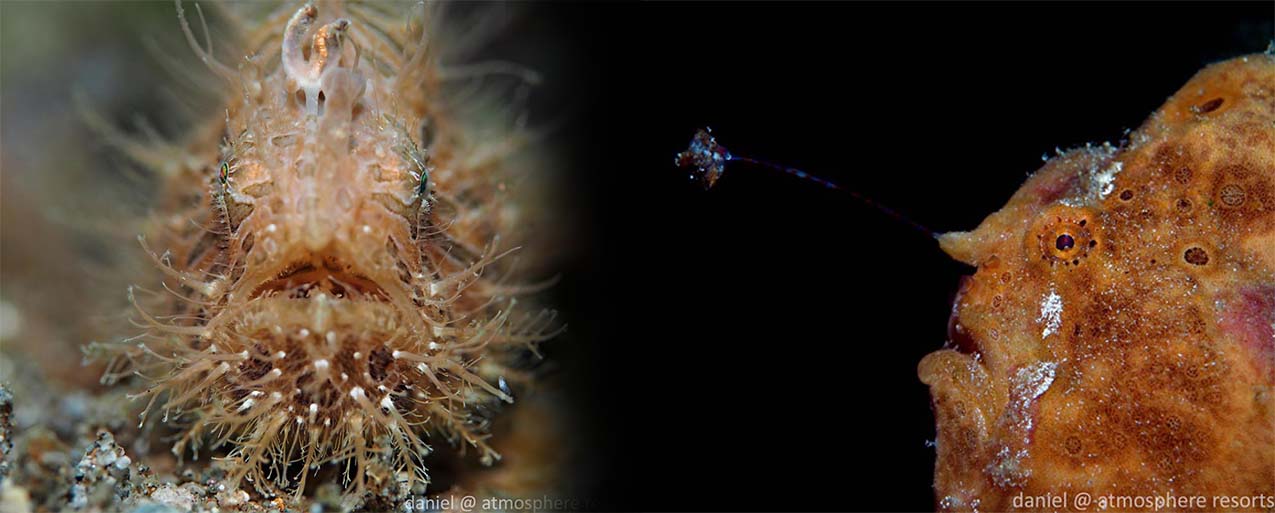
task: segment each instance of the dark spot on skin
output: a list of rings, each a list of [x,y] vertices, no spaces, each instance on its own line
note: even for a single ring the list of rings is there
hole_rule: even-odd
[[[1243,205],[1246,195],[1244,189],[1240,186],[1236,184],[1227,184],[1220,189],[1218,195],[1223,205],[1229,207],[1234,208]]]
[[[1179,211],[1183,213],[1191,212],[1193,206],[1192,202],[1188,199],[1185,198],[1181,198],[1176,201],[1176,206]]]
[[[1074,238],[1070,235],[1066,234],[1061,234],[1056,238],[1055,246],[1058,250],[1062,251],[1066,251],[1070,249],[1075,246],[1075,242]]]
[[[1204,114],[1212,112],[1216,110],[1224,104],[1224,98],[1214,98],[1194,107],[1193,110],[1198,114]]]
[[[1185,185],[1189,184],[1191,182],[1193,174],[1192,170],[1188,167],[1182,166],[1175,171],[1174,178],[1178,183]]]
[[[1194,265],[1201,266],[1206,265],[1209,261],[1209,257],[1207,253],[1203,248],[1197,247],[1191,247],[1184,252],[1184,260],[1189,263]]]
[[[1122,201],[1128,201],[1132,199],[1134,195],[1131,190],[1125,189],[1127,190],[1122,191],[1119,197]]]
[[[370,376],[376,381],[382,381],[387,375],[389,366],[393,363],[393,357],[390,351],[384,346],[380,346],[371,352],[368,357],[368,367]]]
[[[270,371],[272,367],[270,363],[264,361],[256,358],[252,358],[241,363],[239,367],[241,377],[246,381],[253,381],[260,378]]]
[[[1090,240],[1088,245],[1089,245],[1090,248],[1096,247],[1097,243],[1097,241],[1095,240]]]
[[[1066,451],[1071,455],[1077,455],[1080,453],[1082,446],[1081,442],[1078,437],[1073,435],[1067,437],[1064,443]]]

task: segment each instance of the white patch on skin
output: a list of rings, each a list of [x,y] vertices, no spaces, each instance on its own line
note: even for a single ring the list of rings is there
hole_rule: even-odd
[[[1003,418],[1021,438],[1021,442],[1016,442],[1001,446],[994,459],[986,469],[998,486],[1021,486],[1032,474],[1031,469],[1022,463],[1030,455],[1027,449],[1031,444],[1031,434],[1034,427],[1032,408],[1034,404],[1051,386],[1056,376],[1057,362],[1038,362],[1018,369],[1011,380],[1010,402]]]
[[[1059,200],[1062,205],[1075,208],[1079,208],[1085,206],[1087,199],[1083,196],[1074,196],[1072,197],[1066,197]]]
[[[248,398],[250,399],[245,400],[243,404],[239,407],[238,411],[243,411],[248,409],[252,407],[255,402],[254,399]]]
[[[353,399],[358,400],[365,397],[365,391],[360,387],[356,386],[351,390],[349,394]]]
[[[1040,314],[1036,322],[1045,324],[1042,330],[1042,339],[1046,338],[1052,334],[1057,333],[1061,325],[1061,315],[1063,311],[1063,302],[1061,296],[1057,294],[1056,290],[1051,286],[1049,293],[1042,299]]]
[[[1055,378],[1057,363],[1053,362],[1040,362],[1020,369],[1016,372],[1013,385],[1021,397],[1022,406],[1028,406],[1048,390]]]
[[[315,367],[320,370],[326,370],[330,365],[327,359],[319,359],[314,362]]]
[[[1123,167],[1123,163],[1117,161],[1098,172],[1093,176],[1091,190],[1097,191],[1099,199],[1104,198],[1114,190],[1114,180],[1116,175],[1120,173]]]
[[[1012,421],[1019,426],[1024,434],[1030,433],[1035,423],[1029,411],[1033,403],[1049,389],[1055,379],[1057,363],[1053,362],[1039,362],[1017,371],[1014,378],[1012,397],[1017,399],[1016,404],[1011,404],[1012,408],[1009,412]],[[1024,445],[1028,445],[1029,440],[1025,436]]]
[[[384,408],[391,410],[394,410],[393,404],[389,395],[385,395],[379,404]]]

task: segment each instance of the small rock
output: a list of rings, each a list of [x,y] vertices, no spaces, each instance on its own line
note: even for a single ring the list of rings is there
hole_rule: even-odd
[[[174,507],[185,512],[191,510],[196,499],[188,488],[176,488],[170,484],[166,483],[151,493],[150,498],[159,503]]]
[[[180,513],[185,510],[176,509],[169,505],[146,501],[136,505],[133,509],[129,510],[129,513]]]
[[[248,493],[242,490],[225,490],[218,493],[216,497],[219,504],[226,507],[235,506],[245,503],[250,499]]]

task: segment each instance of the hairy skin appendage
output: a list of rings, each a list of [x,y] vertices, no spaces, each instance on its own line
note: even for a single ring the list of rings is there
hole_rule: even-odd
[[[477,93],[458,103],[453,85],[498,76],[525,87],[536,75],[506,62],[448,67],[435,5],[333,2],[282,6],[253,23],[229,16],[241,36],[242,58],[221,62],[215,57],[211,37],[197,38],[179,2],[177,9],[186,38],[223,92],[223,110],[181,142],[145,146],[106,128],[109,139],[160,178],[154,214],[140,240],[160,281],[130,288],[134,322],[143,332],[118,342],[93,344],[90,354],[111,361],[103,381],[139,387],[134,397],[145,402],[142,424],[158,422],[181,429],[171,450],[183,459],[213,450],[227,470],[225,486],[300,498],[312,476],[325,464],[336,464],[349,497],[388,487],[414,487],[430,480],[424,460],[438,439],[474,449],[486,465],[501,458],[487,441],[492,416],[529,375],[518,362],[562,329],[552,312],[525,306],[533,301],[515,298],[539,290],[514,267],[516,243],[535,242],[524,230],[524,208],[508,191],[512,184],[528,187],[527,166],[512,158],[533,139],[517,120],[495,131],[483,110],[501,102]]]

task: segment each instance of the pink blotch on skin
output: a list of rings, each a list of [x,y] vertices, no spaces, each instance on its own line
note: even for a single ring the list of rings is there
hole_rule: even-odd
[[[1269,381],[1275,382],[1275,286],[1258,286],[1244,288],[1226,302],[1219,324],[1223,331],[1236,337],[1252,358],[1254,367]]]
[[[1039,203],[1043,205],[1052,203],[1060,199],[1066,194],[1074,189],[1077,185],[1079,181],[1079,176],[1073,173],[1050,176],[1048,180],[1043,180],[1036,184],[1032,191]]]

